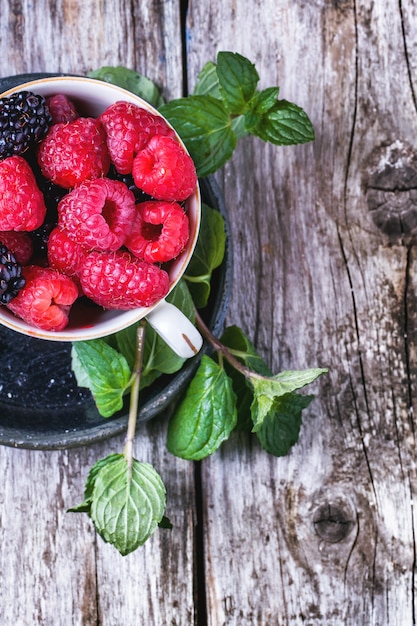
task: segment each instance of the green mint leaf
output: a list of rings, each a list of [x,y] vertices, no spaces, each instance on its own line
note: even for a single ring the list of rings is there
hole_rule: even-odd
[[[245,117],[244,115],[240,115],[233,118],[232,119],[232,128],[238,140],[249,134],[245,126]]]
[[[220,212],[203,203],[202,207],[201,224],[200,231],[196,246],[193,254],[183,279],[186,281],[195,305],[199,309],[204,308],[207,304],[210,295],[212,274],[213,270],[220,266],[223,260],[225,252],[226,238],[224,219]]]
[[[159,527],[161,528],[170,530],[173,529],[173,525],[167,516],[163,516],[161,520],[158,524]]]
[[[290,449],[298,440],[302,417],[302,410],[308,406],[312,400],[314,396],[305,396],[292,392],[276,398],[270,411],[266,416],[262,424],[257,431],[256,434],[263,448],[269,453],[275,456],[283,456],[287,455]]]
[[[123,455],[112,455],[111,462],[103,464],[96,469],[89,498],[90,506],[89,514],[97,531],[105,542],[110,543],[124,556],[132,552],[144,543],[153,533],[163,519],[165,508],[165,487],[159,475],[149,463],[142,463],[134,459],[131,468]]]
[[[84,512],[89,514],[91,506],[95,481],[99,471],[107,465],[117,461],[121,455],[114,453],[96,462],[89,472],[84,489],[84,499],[82,503],[69,509],[68,512]]]
[[[259,79],[258,73],[254,65],[248,59],[237,53],[227,52],[219,52],[217,56],[217,65],[216,69],[220,85],[220,92],[223,100],[232,115],[239,115],[245,112],[246,103],[251,99],[255,92]]]
[[[231,354],[247,367],[253,371],[264,376],[271,376],[272,373],[266,363],[258,353],[252,343],[245,334],[241,328],[234,325],[225,329],[220,339],[221,343],[228,348]],[[253,425],[250,407],[253,401],[253,389],[251,384],[247,381],[246,377],[227,362],[226,360],[224,364],[227,373],[232,380],[233,388],[237,398],[237,429],[249,431],[252,429]]]
[[[200,460],[215,452],[224,440],[228,438],[237,421],[236,400],[231,381],[223,368],[206,355],[203,355],[198,369],[190,384],[186,393],[170,420],[168,428],[167,446],[169,451],[176,456],[190,460]]]
[[[315,139],[315,135],[313,126],[309,118],[302,108],[292,103],[285,100],[279,100],[262,115],[258,114],[260,110],[249,110],[245,116],[245,123],[246,129],[266,142],[270,142],[276,145],[292,145],[306,143]]]
[[[167,301],[173,304],[183,312],[187,316],[190,321],[195,322],[195,305],[189,289],[185,281],[181,280],[166,298]],[[205,225],[202,224],[202,230],[199,231],[204,234]],[[203,205],[202,212],[206,212]]]
[[[262,118],[264,116],[277,104],[278,101],[279,87],[271,87],[261,91],[255,93],[255,94],[249,103],[244,117],[245,119],[245,126],[248,131],[255,129]]]
[[[137,95],[156,108],[158,108],[164,104],[164,100],[157,86],[151,80],[135,71],[122,66],[104,66],[88,73],[87,76],[111,83],[123,88]]]
[[[266,378],[257,374],[251,375],[249,379],[253,387],[254,395],[254,399],[251,408],[252,419],[254,424],[253,431],[255,432],[259,429],[267,415],[272,411],[274,404],[279,397],[292,392],[305,386],[311,383],[328,370],[321,368],[314,368],[297,371],[284,371],[270,378]]]
[[[123,396],[130,383],[131,372],[125,357],[108,345],[104,340],[97,339],[95,340],[74,342],[72,346],[72,366],[78,385],[89,388],[93,396],[100,414],[104,417],[109,417],[123,407]]]
[[[231,119],[228,111],[222,102],[209,95],[190,95],[189,97],[173,100],[160,107],[160,111],[168,120],[176,130],[188,149],[195,164],[198,176],[203,177],[213,173],[223,166],[233,154],[237,139],[231,125]]]
[[[217,99],[221,99],[220,89],[220,85],[216,69],[216,65],[210,61],[204,65],[197,77],[196,84],[192,95],[210,95]]]
[[[225,329],[221,337],[221,343],[227,347],[231,353],[250,369],[259,374],[266,376],[272,376],[272,373],[268,366],[260,355],[259,355],[254,346],[242,329],[235,325],[231,325]]]

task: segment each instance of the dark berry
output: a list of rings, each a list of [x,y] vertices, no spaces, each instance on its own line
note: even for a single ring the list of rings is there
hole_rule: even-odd
[[[150,196],[136,186],[131,174],[120,174],[116,169],[114,165],[112,164],[108,173],[108,177],[112,179],[117,180],[123,183],[131,190],[134,195],[137,202],[143,202],[152,199]]]
[[[21,265],[16,261],[15,257],[7,248],[4,244],[0,243],[0,304],[8,304],[19,292],[25,285],[25,279],[21,274],[22,270]]]
[[[29,148],[34,146],[44,138],[52,122],[52,119],[44,97],[33,93],[29,91],[22,91],[8,97],[0,98],[0,160],[9,156],[22,154]]]

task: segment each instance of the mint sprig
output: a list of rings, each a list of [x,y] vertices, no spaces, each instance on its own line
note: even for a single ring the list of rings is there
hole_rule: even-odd
[[[269,375],[267,366],[253,348],[241,329],[226,329],[225,334],[228,338],[229,346],[233,346],[233,333],[238,339],[238,348],[229,347],[213,336],[200,315],[196,313],[198,327],[217,355],[217,369],[222,371],[223,386],[229,391],[221,396],[226,408],[216,411],[216,407],[220,405],[219,397],[210,410],[216,416],[211,419],[217,430],[223,429],[225,435],[219,444],[230,435],[229,425],[230,415],[234,416],[236,426],[239,410],[239,396],[243,395],[244,400],[250,407],[250,415],[253,433],[258,436],[262,446],[270,453],[276,456],[286,455],[297,441],[301,422],[301,411],[309,405],[314,396],[301,396],[293,392],[313,382],[320,376],[328,371],[326,368],[315,368],[297,371],[283,371],[276,375]],[[187,396],[173,414],[168,432],[168,449],[179,456],[190,459],[203,458],[216,450],[218,446],[213,446],[210,452],[205,448],[204,429],[200,431],[200,415],[195,409],[195,405],[204,409],[206,391],[203,385],[195,385],[191,396],[192,402],[187,403]],[[188,431],[194,433],[192,454],[181,446],[186,422]],[[203,376],[208,367],[208,356],[195,376]],[[226,362],[231,370],[234,374],[228,375]],[[242,339],[245,346],[242,351]]]
[[[261,91],[257,90],[259,76],[255,67],[248,59],[237,53],[219,52],[217,56],[217,65],[211,62],[205,65],[198,77],[194,93],[190,96],[170,101],[160,107],[160,111],[172,124],[183,140],[195,162],[198,175],[202,177],[216,172],[230,159],[239,139],[246,135],[252,134],[267,142],[277,145],[293,145],[312,141],[315,136],[313,125],[304,110],[295,104],[278,98],[280,88],[273,86]]]
[[[169,521],[164,515],[166,500],[166,491],[163,481],[151,464],[137,461],[132,454],[135,436],[145,331],[145,323],[140,323],[136,330],[136,355],[135,364],[130,377],[131,390],[126,441],[123,454],[112,454],[100,460],[91,468],[86,482],[83,503],[68,510],[72,512],[84,512],[89,515],[98,533],[106,542],[110,543],[124,556],[135,550],[149,538],[159,525],[166,528],[170,527]],[[108,354],[103,341],[96,369],[100,370],[100,364],[105,366],[101,370],[100,381],[107,387],[109,383],[106,378],[113,380],[111,368],[107,367],[109,360],[100,358],[102,351]],[[96,384],[90,370],[86,378],[77,369],[76,374],[92,388],[96,388]],[[81,348],[76,344],[76,355],[87,353],[90,342],[80,342]],[[117,352],[108,346],[110,353],[114,356]],[[85,366],[81,357],[81,369]],[[89,363],[86,369],[91,368]]]
[[[184,278],[169,296],[199,328],[210,350],[202,356],[197,370],[184,395],[175,409],[168,426],[167,447],[170,452],[184,459],[201,460],[214,453],[236,428],[249,430],[269,454],[285,456],[298,439],[303,411],[314,398],[297,393],[327,371],[323,368],[284,371],[274,375],[241,329],[236,326],[226,328],[220,340],[216,338],[205,324],[199,311],[207,306],[210,296],[212,276],[224,259],[226,238],[223,217],[216,211],[203,204],[201,228],[198,242]],[[153,467],[134,458],[133,452],[140,389],[150,385],[162,374],[172,374],[183,366],[184,360],[177,356],[146,323],[141,322],[106,339],[74,343],[72,362],[78,385],[89,387],[102,417],[109,417],[122,408],[130,394],[126,441],[123,453],[112,454],[98,461],[91,469],[86,481],[83,501],[70,511],[88,513],[101,537],[125,556],[143,544],[157,528],[173,528],[164,514],[166,493],[162,479]],[[118,85],[140,96],[154,106],[172,123],[193,157],[199,177],[214,173],[230,159],[240,138],[251,134],[276,145],[288,145],[308,142],[314,140],[314,129],[306,113],[297,105],[279,98],[279,88],[275,86],[258,91],[259,76],[255,66],[243,56],[233,52],[218,52],[216,63],[209,61],[200,72],[192,95],[165,103],[160,91],[152,81],[133,70],[123,67],[101,67],[88,75]]]

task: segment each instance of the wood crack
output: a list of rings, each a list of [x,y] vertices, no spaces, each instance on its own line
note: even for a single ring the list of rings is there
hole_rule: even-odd
[[[411,274],[412,270],[411,255],[412,246],[408,246],[406,263],[405,276],[404,303],[404,340],[405,362],[407,381],[408,409],[408,416],[411,430],[415,438],[415,429],[413,415],[412,388],[411,375],[410,354],[408,341],[409,333],[408,299],[408,294],[410,286]]]
[[[203,503],[204,499],[202,479],[202,469],[201,462],[194,462],[194,468],[196,508],[195,545],[194,570],[194,582],[195,622],[197,626],[207,626],[207,599],[206,576],[204,541],[204,507]]]
[[[407,71],[411,93],[414,106],[417,112],[417,98],[415,90],[413,85],[412,74],[409,57],[407,43],[405,28],[404,17],[403,13],[402,0],[398,0],[398,4],[401,21],[401,29],[404,47],[404,53]]]
[[[408,406],[408,418],[414,438],[415,438],[415,429],[413,415],[412,391],[409,340],[408,294],[410,289],[412,265],[411,260],[411,253],[412,247],[408,245],[405,276],[404,303],[404,342],[405,360],[407,380]],[[416,625],[417,614],[417,610],[415,593],[416,585],[417,556],[415,526],[414,503],[413,482],[410,476],[410,471],[408,471],[408,478],[411,503],[411,525],[412,539],[413,559],[411,575],[411,594],[412,600],[411,604],[413,625]]]
[[[338,238],[341,251],[347,274],[351,294],[354,320],[356,338],[357,342],[357,351],[361,377],[363,391],[366,411],[367,415],[370,416],[370,412],[363,363],[362,355],[360,347],[360,336],[357,309],[353,284],[349,267],[340,232],[338,232]],[[359,408],[357,405],[355,409],[357,420],[357,426],[361,441],[362,448],[370,479],[372,488],[376,502],[377,500],[377,496],[371,467],[365,441],[364,435],[360,418],[360,413]],[[354,385],[352,383],[352,394],[354,398],[356,397]]]
[[[188,75],[187,42],[187,29],[188,7],[188,0],[180,0],[180,17],[181,39],[182,72],[183,74],[182,78],[183,80],[183,96],[189,95]]]

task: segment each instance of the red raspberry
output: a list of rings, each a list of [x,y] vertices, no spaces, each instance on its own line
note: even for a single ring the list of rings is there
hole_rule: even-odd
[[[64,94],[57,94],[47,98],[46,101],[49,111],[52,117],[52,122],[53,124],[70,122],[78,118],[79,114],[76,109],[75,104]]]
[[[69,313],[71,306],[78,297],[78,289],[70,278],[50,268],[44,268],[32,265],[22,268],[22,274],[26,280],[26,284],[16,297],[7,305],[10,310],[27,323],[41,329],[51,331],[59,331],[67,327]]]
[[[169,278],[167,272],[157,266],[141,261],[126,251],[118,251],[112,252],[93,251],[86,255],[83,265],[80,271],[79,276],[84,294],[99,305],[107,309],[129,310],[134,308],[151,306],[167,294],[169,287]]]
[[[2,231],[0,234],[0,243],[3,243],[14,256],[17,262],[21,265],[28,265],[31,260],[33,253],[33,243],[31,237],[26,232],[18,231]]]
[[[138,204],[136,216],[129,234],[125,243],[126,247],[137,257],[151,263],[162,263],[173,259],[182,252],[189,238],[189,222],[188,217],[181,206],[177,203],[162,201],[147,201]]]
[[[31,168],[25,159],[20,156],[12,156],[0,161],[0,230],[33,231],[40,227],[44,220],[46,213],[46,208],[43,195],[39,189],[34,175]]]
[[[106,176],[110,167],[110,157],[107,149],[105,132],[98,119],[80,117],[72,122],[55,124],[49,130],[38,151],[38,162],[44,177],[50,180],[57,185],[67,189],[75,187],[86,180]]]
[[[84,248],[69,238],[66,232],[57,227],[52,230],[49,236],[48,243],[48,262],[51,267],[69,276],[74,279],[80,270],[85,256],[87,252]]]
[[[87,248],[114,251],[122,246],[130,229],[136,212],[135,199],[133,192],[122,182],[105,178],[100,178],[86,181],[66,195],[58,204],[58,223],[61,228],[65,229],[68,236],[74,241]]]
[[[156,135],[152,137],[145,148],[136,155],[133,162],[132,172],[135,184],[146,193],[159,200],[174,200],[181,201],[189,197],[196,187],[197,179],[195,167],[191,158],[177,141],[169,137]]]
[[[132,103],[120,101],[109,106],[99,118],[107,134],[107,144],[111,159],[120,174],[131,174],[134,155],[144,148],[151,137],[156,134],[175,137],[175,133],[162,117],[156,115]]]

